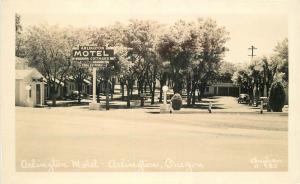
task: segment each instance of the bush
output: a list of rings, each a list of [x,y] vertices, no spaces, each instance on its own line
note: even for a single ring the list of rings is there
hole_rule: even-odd
[[[175,110],[180,110],[180,109],[182,105],[182,96],[181,98],[180,94],[176,93],[171,99],[172,104],[172,108]]]
[[[284,105],[285,101],[285,93],[284,88],[281,82],[275,81],[271,86],[269,100],[269,105],[272,111],[275,112],[282,112],[282,109]]]

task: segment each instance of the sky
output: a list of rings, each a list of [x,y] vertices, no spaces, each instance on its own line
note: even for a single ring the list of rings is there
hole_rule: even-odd
[[[283,0],[254,0],[250,1],[244,0],[229,0],[225,1],[217,0],[141,0],[112,0],[108,1],[100,0],[65,0],[61,1],[57,0],[48,1],[28,0],[15,0],[12,5],[15,7],[15,11],[22,15],[22,23],[25,28],[30,25],[34,25],[46,22],[49,24],[59,24],[63,26],[71,25],[75,27],[100,26],[106,26],[112,24],[116,21],[125,22],[132,18],[156,20],[162,23],[171,24],[179,19],[188,20],[195,20],[199,17],[210,17],[216,20],[219,26],[225,26],[230,33],[230,39],[226,45],[229,49],[225,56],[224,60],[233,63],[239,63],[250,62],[251,57],[247,56],[252,52],[248,48],[253,44],[257,49],[254,54],[260,56],[272,54],[274,48],[277,42],[282,40],[288,36],[288,4]]]

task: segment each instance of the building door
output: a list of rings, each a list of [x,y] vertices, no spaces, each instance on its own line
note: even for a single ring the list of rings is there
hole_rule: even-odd
[[[41,88],[40,84],[36,84],[36,105],[41,105]]]

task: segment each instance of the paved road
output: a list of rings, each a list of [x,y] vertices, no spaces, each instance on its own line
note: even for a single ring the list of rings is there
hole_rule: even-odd
[[[201,109],[197,112],[186,109],[182,111],[187,113],[163,114],[157,114],[158,108],[130,109],[113,109],[109,111],[89,111],[84,105],[75,107],[40,108],[32,108],[16,107],[16,167],[18,171],[44,171],[48,170],[61,171],[232,171],[287,170],[287,140],[288,118],[286,113],[258,115],[253,109],[249,109],[247,113],[228,113],[226,108],[219,108],[217,112],[210,114]],[[244,108],[246,112],[247,106],[235,103],[233,98],[216,98],[214,103],[223,104],[223,107]]]

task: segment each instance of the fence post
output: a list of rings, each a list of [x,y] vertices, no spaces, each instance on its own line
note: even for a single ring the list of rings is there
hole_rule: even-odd
[[[209,103],[208,109],[209,113],[211,113],[212,105],[211,100]]]

